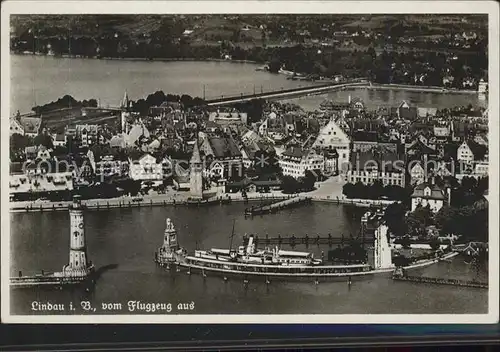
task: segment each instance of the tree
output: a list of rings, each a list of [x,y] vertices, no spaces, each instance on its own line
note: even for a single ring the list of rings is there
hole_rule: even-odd
[[[11,136],[10,137],[10,149],[16,151],[20,150],[22,151],[31,144],[31,141],[30,137],[15,133]]]
[[[405,221],[405,215],[406,211],[404,207],[401,203],[391,203],[385,210],[384,215],[384,219],[389,229],[389,231],[397,237],[400,237],[405,235],[407,231],[407,225]]]
[[[430,242],[430,246],[433,251],[434,249],[434,251],[439,249],[440,248],[440,244],[441,244],[439,240],[437,238],[433,238]]]
[[[312,172],[310,170],[306,170],[305,175],[302,179],[301,182],[301,186],[302,190],[306,191],[310,191],[314,189],[314,187],[316,180],[316,175]]]
[[[406,222],[408,229],[410,233],[417,236],[421,236],[425,234],[426,227],[432,224],[432,213],[429,206],[424,207],[420,206],[416,210],[409,214],[407,218],[406,217]]]
[[[411,242],[409,237],[407,236],[405,236],[401,238],[400,242],[403,248],[406,249],[410,249],[411,247]]]
[[[47,148],[48,149],[53,149],[53,144],[51,136],[47,134],[40,134],[36,136],[34,140],[34,144],[37,146],[43,146]]]
[[[274,59],[270,61],[268,65],[269,71],[269,72],[274,73],[278,73],[278,72],[281,68],[281,63],[278,59]]]
[[[299,191],[300,187],[300,183],[294,178],[290,176],[283,176],[282,180],[282,184],[281,187],[283,191],[283,193],[291,194],[296,193]]]
[[[344,184],[342,193],[348,198],[354,198],[354,193],[355,189],[354,184],[350,183],[345,183],[347,184]]]
[[[435,216],[435,222],[436,226],[440,229],[442,233],[447,234],[453,234],[457,233],[457,218],[458,212],[453,208],[449,206],[445,205],[439,211]]]

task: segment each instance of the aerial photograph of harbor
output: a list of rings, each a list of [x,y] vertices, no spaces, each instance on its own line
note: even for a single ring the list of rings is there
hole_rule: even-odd
[[[9,199],[9,278],[5,278],[11,316],[139,315],[416,314],[489,314],[489,203],[498,200],[489,196],[491,170],[489,152],[488,15],[476,14],[233,14],[10,15]]]

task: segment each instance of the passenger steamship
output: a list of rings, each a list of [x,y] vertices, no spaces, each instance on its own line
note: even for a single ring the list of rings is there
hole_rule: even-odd
[[[321,259],[315,258],[311,252],[286,251],[277,247],[261,249],[256,248],[253,235],[249,236],[245,243],[236,250],[231,249],[234,232],[234,225],[229,249],[213,248],[209,250],[195,250],[191,256],[186,250],[178,245],[176,231],[171,220],[167,218],[164,242],[155,254],[155,260],[159,265],[168,267],[172,265],[177,266],[177,271],[181,268],[187,269],[187,273],[198,272],[203,274],[210,273],[216,273],[225,277],[229,275],[250,276],[257,276],[264,277],[268,280],[273,277],[286,279],[297,278],[311,278],[315,279],[324,278],[347,277],[373,274],[378,273],[391,272],[395,269],[392,263],[391,252],[387,238],[386,233],[382,231],[376,232],[376,241],[374,253],[374,267],[368,264],[332,265],[326,263]]]

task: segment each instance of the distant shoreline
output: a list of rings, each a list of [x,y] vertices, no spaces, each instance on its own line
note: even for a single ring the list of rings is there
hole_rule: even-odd
[[[24,56],[47,57],[55,58],[78,59],[101,60],[129,61],[135,62],[136,61],[140,61],[167,62],[181,62],[185,61],[190,62],[218,62],[237,63],[252,64],[259,65],[264,63],[250,60],[234,60],[211,58],[150,58],[140,57],[136,58],[118,57],[91,57],[76,55],[67,55],[67,54],[58,56],[54,55],[43,54],[23,53],[11,52],[11,55]]]
[[[418,86],[399,84],[386,84],[372,83],[372,86],[361,86],[355,88],[362,88],[378,90],[401,90],[423,92],[435,93],[454,94],[478,94],[478,92],[474,90],[470,90],[462,89],[464,90],[453,89],[449,89],[437,86]]]
[[[197,58],[131,58],[109,57],[86,57],[75,55],[68,55],[56,56],[44,54],[22,53],[15,53],[11,52],[11,55],[26,56],[38,56],[58,58],[75,59],[105,60],[126,61],[136,62],[140,61],[153,62],[220,62],[242,64],[262,65],[264,63],[250,60],[233,60],[210,58],[201,59]],[[455,89],[449,89],[438,86],[421,86],[401,84],[393,84],[373,83],[370,85],[362,86],[358,86],[354,89],[392,90],[397,90],[421,92],[452,94],[478,94],[477,90]],[[324,80],[317,80],[314,82],[319,82],[324,81],[328,82],[333,79],[326,79]],[[269,71],[259,70],[262,72],[267,72]],[[278,73],[275,75],[284,75],[279,73]]]

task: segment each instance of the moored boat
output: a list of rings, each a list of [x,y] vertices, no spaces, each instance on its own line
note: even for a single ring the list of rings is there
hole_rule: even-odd
[[[232,249],[232,240],[234,236],[234,223],[229,249],[213,248],[206,250],[195,250],[193,254],[188,254],[186,250],[178,245],[176,232],[171,221],[167,218],[167,227],[163,246],[158,250],[155,256],[155,261],[162,266],[170,267],[170,263],[177,267],[177,272],[182,268],[187,270],[187,274],[200,273],[205,277],[209,273],[223,276],[225,280],[229,276],[242,276],[246,282],[249,277],[262,278],[268,283],[271,278],[284,280],[305,279],[313,279],[317,284],[320,280],[346,278],[350,283],[352,279],[375,274],[392,273],[396,267],[392,260],[392,253],[387,234],[387,226],[383,225],[379,226],[375,232],[375,240],[373,260],[373,266],[367,262],[341,265],[315,258],[313,253],[296,251],[283,250],[278,247],[260,249],[256,248],[254,235],[244,237],[243,245],[236,249]],[[438,262],[440,258],[435,258],[406,266],[405,268],[420,267]],[[449,257],[455,253],[448,253]]]

